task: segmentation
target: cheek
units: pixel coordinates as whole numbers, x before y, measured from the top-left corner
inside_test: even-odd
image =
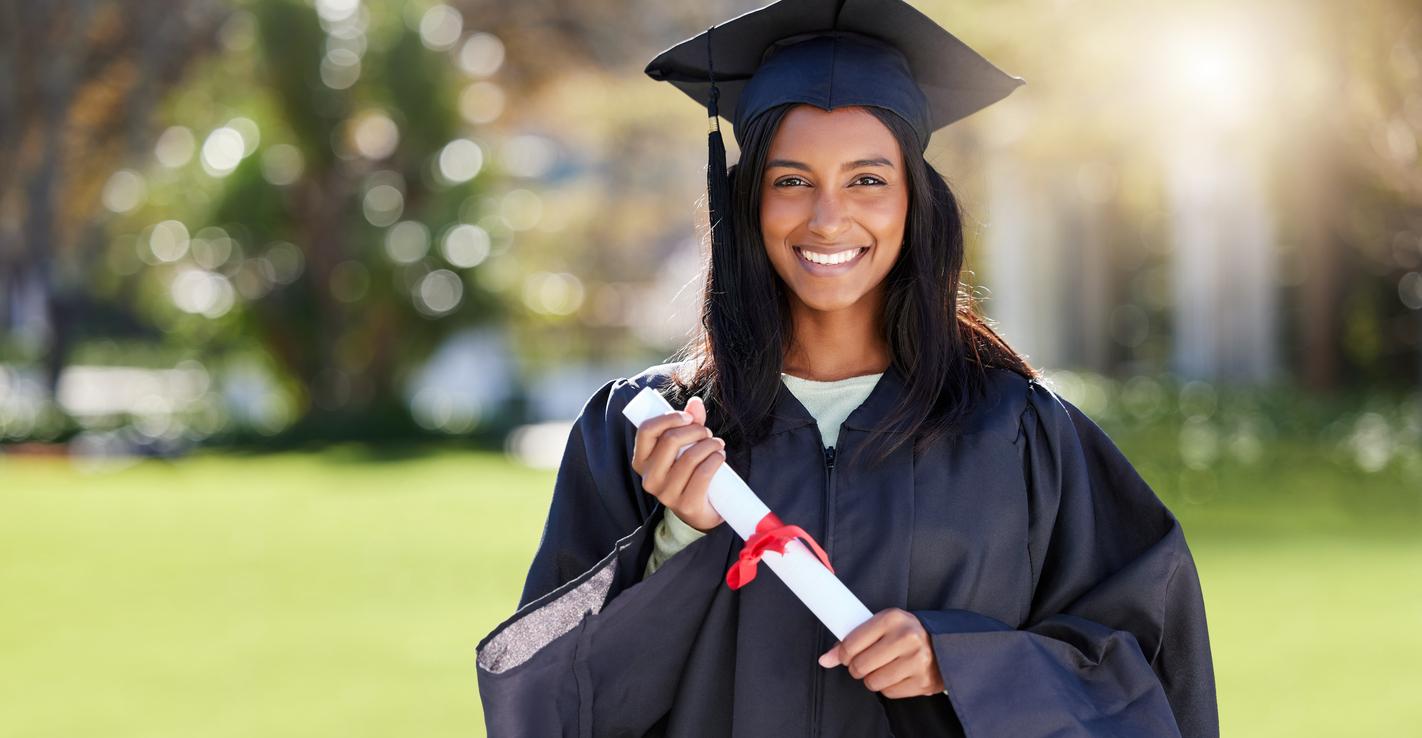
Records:
[[[901,239],[906,227],[907,197],[891,197],[871,204],[863,211],[862,222],[884,241],[892,240],[895,245]]]
[[[783,243],[788,236],[805,218],[801,212],[802,208],[786,198],[768,198],[761,203],[761,226],[767,245],[777,245]]]

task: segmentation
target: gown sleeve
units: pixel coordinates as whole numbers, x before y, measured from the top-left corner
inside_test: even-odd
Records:
[[[949,698],[968,738],[999,736],[1154,736],[1215,737],[1219,734],[1213,670],[1201,590],[1196,568],[1179,524],[1104,432],[1074,406],[1032,381],[1017,440],[1030,504],[1028,546],[1034,582],[1030,612],[1022,628],[967,610],[915,611],[928,632]]]
[[[575,421],[556,477],[548,517],[516,611],[481,641],[476,648],[478,683],[488,736],[499,738],[645,734],[666,713],[674,701],[702,620],[684,613],[705,613],[718,586],[731,542],[727,527],[695,542],[663,565],[665,575],[642,579],[642,572],[653,547],[651,534],[665,510],[643,488],[629,462],[636,429],[620,412],[642,386],[637,382],[616,379],[594,394]],[[635,653],[637,669],[626,668]]]
[[[587,571],[613,549],[615,542],[651,518],[656,500],[645,493],[630,464],[636,428],[620,413],[636,390],[626,379],[611,380],[591,396],[573,424],[559,467],[545,525],[520,598],[520,608]]]

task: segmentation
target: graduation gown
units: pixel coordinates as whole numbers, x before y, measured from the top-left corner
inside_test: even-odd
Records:
[[[1218,736],[1212,659],[1197,570],[1178,523],[1103,431],[1071,404],[1041,384],[1006,370],[990,370],[987,395],[977,402],[962,432],[917,453],[905,443],[880,465],[854,459],[906,387],[892,367],[842,425],[836,454],[826,454],[814,418],[785,387],[780,388],[768,437],[751,447],[729,450],[727,461],[782,520],[803,527],[825,547],[840,578],[874,612],[895,606],[914,613],[928,630],[947,695],[890,700],[868,690],[842,667],[825,670],[816,661],[836,640],[768,569],[742,590],[729,590],[723,579],[743,543],[724,523],[640,579],[663,509],[630,466],[635,429],[620,411],[643,386],[665,386],[673,364],[607,383],[590,398],[572,429],[557,477],[547,522],[516,612],[478,644],[478,686],[490,737],[643,736],[758,738],[764,736],[968,736],[972,738],[1107,736]]]

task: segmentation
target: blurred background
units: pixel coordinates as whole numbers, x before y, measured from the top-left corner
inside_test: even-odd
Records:
[[[687,337],[697,315],[705,156],[705,111],[640,70],[661,49],[762,3],[739,0],[465,0],[2,0],[0,33],[0,734],[8,736],[482,736],[473,646],[512,611],[541,528],[570,421],[600,384],[666,360]],[[1422,9],[1414,0],[1171,2],[1159,0],[918,0],[915,5],[1027,84],[1001,103],[937,134],[927,153],[968,209],[969,284],[999,331],[1112,436],[1183,523],[1201,568],[1226,736],[1404,735],[1422,718],[1422,244]]]

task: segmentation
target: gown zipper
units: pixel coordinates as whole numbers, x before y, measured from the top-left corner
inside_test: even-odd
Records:
[[[826,474],[826,492],[824,498],[824,536],[823,547],[832,561],[833,545],[833,515],[835,507],[834,492],[834,476],[836,452],[835,447],[822,447]],[[813,667],[814,671],[812,694],[812,710],[809,735],[813,738],[817,738],[819,734],[819,725],[823,699],[823,686],[825,669],[816,663]],[[819,628],[817,635],[816,657],[825,652],[831,644],[825,641],[825,628]]]

